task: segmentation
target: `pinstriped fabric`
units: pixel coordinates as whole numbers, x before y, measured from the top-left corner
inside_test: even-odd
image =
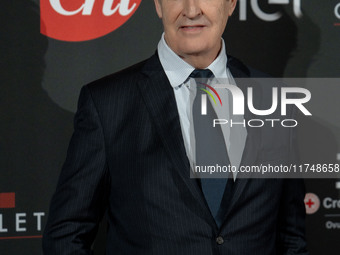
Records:
[[[47,254],[64,254],[66,246],[69,254],[79,252],[78,254],[90,254],[90,250],[91,242],[85,242],[82,240],[93,240],[99,219],[102,215],[104,198],[102,195],[106,187],[106,182],[105,178],[107,171],[107,167],[105,157],[105,149],[103,145],[103,131],[98,119],[98,115],[94,107],[88,90],[84,88],[81,93],[78,110],[75,120],[75,131],[71,140],[66,161],[58,183],[56,194],[53,198],[50,210],[50,217],[56,219],[48,223],[44,237],[45,241],[45,245],[52,239],[61,241],[56,242],[52,252],[50,247],[47,246]],[[93,180],[94,185],[88,183],[89,178]],[[94,200],[98,206],[92,208]],[[71,240],[75,244],[71,246],[69,244]],[[86,139],[81,138],[86,137]]]
[[[173,90],[168,82],[157,57],[153,56],[150,60],[95,82],[83,88],[79,100],[79,107],[75,119],[75,130],[62,171],[56,192],[52,199],[48,222],[43,238],[44,254],[58,255],[79,254],[91,254],[91,247],[99,221],[106,208],[108,212],[107,255],[130,255],[174,255],[251,254],[272,255],[279,251],[277,243],[280,239],[283,248],[276,254],[285,254],[283,251],[293,254],[307,254],[304,250],[303,227],[303,187],[299,181],[287,180],[237,180],[235,184],[234,196],[222,227],[218,229],[210,213],[201,191],[195,180],[189,178],[189,164],[185,152]],[[257,135],[253,135],[248,144],[248,154],[245,158],[253,163],[259,163],[251,152],[255,147]],[[224,241],[221,245],[216,242],[216,236],[222,236]],[[261,134],[262,144],[266,144],[267,134]],[[284,133],[279,137],[278,141],[290,138]],[[242,70],[238,63],[233,68]]]

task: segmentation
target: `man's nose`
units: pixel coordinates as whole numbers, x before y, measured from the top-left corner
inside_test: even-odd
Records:
[[[184,0],[183,13],[183,15],[187,17],[187,18],[191,18],[191,19],[196,17],[202,14],[202,11],[200,7],[200,1],[202,0]]]

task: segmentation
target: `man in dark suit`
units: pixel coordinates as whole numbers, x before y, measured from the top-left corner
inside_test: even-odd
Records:
[[[69,148],[66,161],[62,170],[56,191],[52,199],[48,222],[44,233],[43,244],[45,254],[92,254],[91,247],[101,218],[106,209],[108,215],[107,254],[207,255],[212,254],[262,255],[283,254],[307,254],[304,236],[304,188],[301,180],[283,179],[253,179],[231,178],[224,184],[222,194],[212,188],[213,197],[222,196],[217,213],[213,212],[210,201],[203,188],[205,182],[190,178],[190,157],[188,151],[186,105],[186,82],[195,70],[209,69],[215,77],[233,78],[262,76],[259,72],[250,69],[234,58],[227,57],[221,37],[228,19],[235,7],[237,0],[155,0],[156,10],[164,25],[164,34],[158,46],[158,50],[151,58],[124,70],[89,84],[82,89],[75,119],[75,129]],[[241,165],[250,165],[268,162],[277,163],[295,161],[290,153],[293,148],[293,134],[291,129],[282,129],[279,134],[273,129],[248,129]],[[252,117],[246,113],[245,119]]]

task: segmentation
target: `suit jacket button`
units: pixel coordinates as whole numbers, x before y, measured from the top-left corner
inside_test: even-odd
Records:
[[[222,236],[218,236],[216,239],[217,244],[222,245],[224,242],[224,240]]]

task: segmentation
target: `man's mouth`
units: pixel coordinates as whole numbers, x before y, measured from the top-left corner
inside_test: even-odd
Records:
[[[182,26],[182,28],[192,28],[205,27],[202,25],[197,25],[193,26]]]
[[[186,31],[199,31],[201,30],[206,26],[202,25],[190,25],[186,26],[181,26],[180,29]]]

